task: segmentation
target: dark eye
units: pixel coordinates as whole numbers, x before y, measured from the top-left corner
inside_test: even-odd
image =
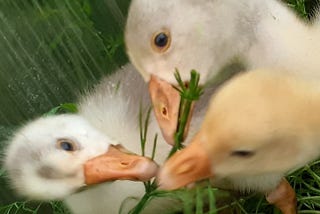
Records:
[[[168,37],[165,33],[158,33],[160,34],[156,35],[154,42],[156,46],[161,47],[161,48],[166,46],[168,42],[169,38]]]
[[[154,50],[158,52],[163,52],[167,50],[170,47],[171,41],[170,33],[167,31],[163,31],[161,32],[155,33],[152,40],[152,44],[151,44]]]
[[[68,152],[71,152],[77,150],[77,146],[74,142],[70,140],[62,139],[63,140],[58,140],[57,145],[58,148]]]
[[[235,156],[239,157],[244,158],[252,157],[254,154],[254,152],[253,151],[239,150],[237,151],[233,151],[231,154],[231,156]]]

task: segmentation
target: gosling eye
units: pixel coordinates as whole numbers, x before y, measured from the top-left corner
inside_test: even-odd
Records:
[[[168,36],[164,33],[160,33],[158,34],[157,34],[154,40],[155,45],[161,48],[165,47],[167,45],[169,37],[168,39]]]
[[[164,31],[159,32],[155,33],[152,39],[151,44],[152,48],[157,52],[161,52],[160,53],[165,51],[170,47],[171,41],[171,37],[169,31],[164,30]]]
[[[57,148],[68,152],[72,152],[78,150],[78,147],[76,143],[70,140],[66,139],[61,139],[57,141]]]
[[[255,153],[254,151],[244,150],[236,150],[231,152],[231,156],[243,158],[247,158],[252,157]]]

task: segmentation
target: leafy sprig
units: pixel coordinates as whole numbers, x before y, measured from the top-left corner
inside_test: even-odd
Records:
[[[145,119],[143,122],[143,112],[142,107],[140,107],[139,116],[139,120],[140,136],[141,154],[142,156],[146,156],[145,147],[147,142],[148,127],[150,119],[150,116],[152,108],[150,107],[148,108],[147,113],[145,117]],[[146,193],[147,193],[151,192],[157,188],[157,186],[155,180],[151,181],[144,182],[145,189]],[[156,149],[157,143],[157,139],[158,137],[156,133],[154,139],[153,143],[153,147],[151,157],[152,160],[154,160]]]
[[[189,116],[190,116],[192,104],[194,101],[198,100],[203,93],[203,89],[199,84],[200,78],[200,74],[194,70],[191,71],[190,76],[190,80],[188,84],[182,81],[181,77],[178,70],[176,68],[175,77],[176,79],[179,87],[174,87],[180,94],[181,99],[180,102],[179,110],[178,123],[177,130],[174,136],[174,145],[172,149],[169,154],[169,158],[170,157],[178,150],[182,149],[183,147],[183,139],[185,131]]]
[[[173,154],[178,150],[182,148],[183,137],[187,123],[191,108],[193,102],[199,99],[203,92],[203,88],[199,86],[200,75],[194,70],[191,71],[191,76],[189,84],[187,85],[183,82],[179,73],[176,69],[175,76],[179,87],[174,87],[179,91],[181,99],[179,108],[178,125],[177,130],[174,137],[175,139],[175,143],[172,149],[169,154],[169,158]],[[139,202],[130,212],[130,214],[139,214],[154,197],[163,197],[168,196],[181,199],[182,195],[184,195],[183,201],[185,201],[188,197],[189,201],[193,201],[194,197],[190,198],[190,193],[184,190],[171,191],[163,191],[157,190],[157,185],[154,179],[153,181],[144,182],[146,193]],[[148,109],[144,122],[143,121],[143,114],[142,108],[140,108],[139,117],[140,137],[142,156],[145,156],[145,147],[147,138],[148,126],[151,112],[151,108]],[[156,148],[157,138],[157,134],[154,139],[153,149],[151,158],[154,159]],[[204,205],[200,204],[199,197],[196,197],[198,206],[196,207],[201,207]],[[185,211],[191,209],[188,202],[188,206],[185,206]],[[201,192],[197,191],[198,195]],[[191,212],[184,212],[186,213],[192,213]]]

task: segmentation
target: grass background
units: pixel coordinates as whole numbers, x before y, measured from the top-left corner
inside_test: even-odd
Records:
[[[75,102],[77,94],[96,83],[102,76],[111,72],[128,61],[125,52],[123,40],[123,29],[130,0],[79,0],[75,1],[61,0],[0,0],[0,150],[4,147],[6,140],[12,131],[26,121],[43,114],[61,103],[70,102]],[[320,169],[318,161],[296,172],[288,177],[295,188],[299,197],[299,207],[302,213],[320,213]],[[7,186],[3,171],[0,167],[0,213],[53,213],[57,214],[69,212],[58,202],[40,204],[36,202],[25,203],[22,199],[17,197]],[[230,206],[236,213],[278,213],[272,206],[268,205],[261,196],[250,195],[233,201]],[[304,19],[308,21],[319,0],[287,0],[286,3]]]

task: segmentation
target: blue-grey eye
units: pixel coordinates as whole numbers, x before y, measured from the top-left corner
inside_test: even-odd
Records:
[[[171,37],[169,32],[167,31],[162,31],[154,34],[152,42],[152,46],[155,51],[159,52],[163,52],[169,48],[171,43]]]
[[[154,41],[156,45],[157,46],[161,48],[166,46],[168,42],[169,38],[168,37],[165,33],[160,33],[157,35],[156,36]]]
[[[70,152],[76,151],[77,150],[77,146],[76,145],[73,141],[65,139],[61,139],[63,140],[58,140],[57,145],[58,148],[65,151]]]
[[[231,154],[231,156],[235,156],[243,158],[247,158],[252,157],[255,153],[253,151],[241,150],[235,150],[237,151],[233,151]]]

